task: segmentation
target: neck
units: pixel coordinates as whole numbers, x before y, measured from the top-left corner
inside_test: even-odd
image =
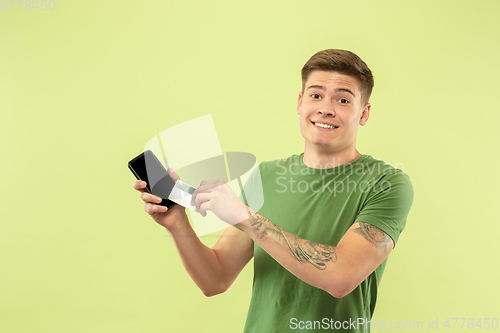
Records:
[[[307,144],[306,145],[303,160],[304,164],[311,168],[320,169],[324,169],[331,168],[348,163],[353,162],[363,155],[357,151],[355,147],[341,151],[325,151],[314,149],[308,149]]]

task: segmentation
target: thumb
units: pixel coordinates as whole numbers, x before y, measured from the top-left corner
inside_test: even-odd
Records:
[[[169,167],[167,170],[168,173],[171,178],[175,181],[179,180],[179,176],[173,169]]]

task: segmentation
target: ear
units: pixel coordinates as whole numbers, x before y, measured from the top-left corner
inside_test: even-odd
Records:
[[[302,103],[302,99],[303,93],[301,92],[299,92],[298,100],[297,105],[297,114],[300,115],[300,108]]]
[[[359,125],[364,126],[368,120],[369,118],[370,113],[371,105],[370,103],[366,103],[364,107],[364,109],[361,115],[361,117],[359,121]]]

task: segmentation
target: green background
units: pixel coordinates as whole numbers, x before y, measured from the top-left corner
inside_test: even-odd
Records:
[[[241,332],[251,296],[252,262],[226,294],[205,298],[184,271],[168,233],[145,214],[138,194],[131,187],[134,178],[125,165],[156,134],[172,126],[205,114],[212,114],[223,151],[251,152],[261,161],[285,157],[304,151],[296,111],[301,67],[314,52],[327,48],[344,48],[357,53],[371,68],[375,76],[371,117],[358,136],[358,151],[403,167],[412,179],[416,195],[406,228],[390,258],[382,283],[374,321],[422,321],[427,332],[429,320],[439,320],[440,331],[446,318],[499,318],[499,235],[498,154],[499,25],[500,1],[69,1],[55,0],[55,11],[18,10],[19,2],[0,10],[0,147],[1,158],[0,265],[0,332]],[[207,246],[216,242],[216,234],[202,237]]]

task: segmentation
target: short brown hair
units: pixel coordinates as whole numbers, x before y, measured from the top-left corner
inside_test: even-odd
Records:
[[[336,72],[356,78],[360,85],[362,103],[368,103],[374,84],[374,80],[371,71],[366,64],[355,54],[347,50],[333,49],[327,49],[316,53],[308,60],[302,69],[302,91],[304,91],[306,82],[311,72],[318,70],[323,71],[329,71]]]

